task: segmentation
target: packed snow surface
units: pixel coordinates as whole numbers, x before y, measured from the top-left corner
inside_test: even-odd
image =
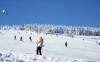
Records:
[[[0,62],[100,62],[100,45],[97,44],[100,42],[100,37],[94,36],[74,36],[74,38],[64,36],[60,36],[59,34],[58,38],[56,35],[48,35],[42,34],[44,33],[38,34],[33,32],[27,31],[23,31],[7,30],[0,30]],[[41,37],[42,36],[44,40],[44,45],[45,45],[42,49],[42,56],[38,55],[36,55],[36,41],[37,41],[39,37]],[[68,47],[65,47],[65,42],[67,41],[68,43]],[[30,35],[32,37],[32,41],[31,43],[29,39]],[[23,37],[23,41],[20,41],[20,37],[22,36]],[[17,39],[15,41],[14,38],[15,34]]]

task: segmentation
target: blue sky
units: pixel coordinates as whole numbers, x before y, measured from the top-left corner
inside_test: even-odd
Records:
[[[85,26],[96,27],[100,27],[100,0],[0,0],[0,25],[15,25],[32,24],[36,23],[41,24],[54,24],[58,25],[75,26]],[[2,12],[3,7],[4,8],[6,8],[8,13],[8,15],[4,15]]]

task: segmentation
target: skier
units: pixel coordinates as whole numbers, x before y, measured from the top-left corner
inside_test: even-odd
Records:
[[[14,37],[14,40],[16,40],[16,34]]]
[[[17,33],[20,34],[20,32]]]
[[[37,47],[36,53],[38,56],[39,52],[41,56],[42,54],[41,50],[44,45],[43,44],[44,42],[42,37],[41,36],[37,42],[36,41]]]
[[[100,45],[100,43],[97,44]]]
[[[20,41],[24,41],[22,39],[23,37],[21,35],[20,40]]]
[[[66,48],[68,44],[67,43],[66,41],[65,44]]]
[[[32,43],[32,40],[31,35],[29,38]]]
[[[32,36],[32,33],[31,34]]]

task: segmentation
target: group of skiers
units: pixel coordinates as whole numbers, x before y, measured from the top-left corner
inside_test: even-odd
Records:
[[[36,52],[37,55],[42,55],[42,50],[41,52],[43,45],[44,47],[44,40],[41,36],[36,42],[36,49],[37,47]],[[20,40],[21,41],[23,41],[23,37],[21,35]],[[29,38],[31,42],[32,40],[31,35]],[[68,44],[67,43],[66,41],[65,44],[66,48]],[[16,40],[16,34],[14,37],[14,40]]]
[[[23,41],[23,37],[21,35],[20,40],[21,41]],[[29,39],[32,43],[32,39],[30,35]],[[16,40],[16,34],[14,37],[14,40]]]
[[[37,47],[36,52],[37,55],[42,55],[42,51],[41,53],[42,47],[45,45],[43,44],[44,42],[42,37],[40,37],[36,42]],[[21,41],[23,41],[23,37],[21,35],[20,40]],[[32,43],[32,40],[31,35],[29,38]],[[16,40],[16,34],[14,37],[14,40]]]

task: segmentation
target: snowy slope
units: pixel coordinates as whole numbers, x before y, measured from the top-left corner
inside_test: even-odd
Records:
[[[28,31],[26,34],[26,31],[18,31],[12,30],[6,31],[0,30],[0,61],[8,61],[6,60],[10,61],[15,62],[13,61],[18,62],[22,62],[20,61],[25,62],[23,61],[28,62],[35,62],[33,61],[38,62],[89,62],[87,61],[96,62],[100,62],[100,45],[99,45],[95,42],[94,41],[93,37],[91,37],[88,39],[86,39],[87,38],[89,37],[84,36],[82,37],[77,36],[74,38],[67,37],[63,36],[59,36],[57,37],[54,35],[51,36],[51,35],[38,34],[31,32]],[[42,56],[37,56],[36,53],[36,45],[35,43],[40,36],[41,38],[41,35],[44,39],[45,45],[42,50],[43,54]],[[66,40],[68,43],[68,47],[66,48],[64,44],[65,44]],[[33,41],[31,43],[28,37],[31,36]],[[22,35],[23,37],[23,41],[19,41],[19,39]],[[14,36],[16,35],[17,36],[17,40],[14,40]],[[99,42],[100,37],[97,37],[99,38],[94,40]],[[84,37],[85,39],[86,40],[83,40]],[[95,36],[94,38],[96,38]],[[19,32],[21,33],[18,33]]]

